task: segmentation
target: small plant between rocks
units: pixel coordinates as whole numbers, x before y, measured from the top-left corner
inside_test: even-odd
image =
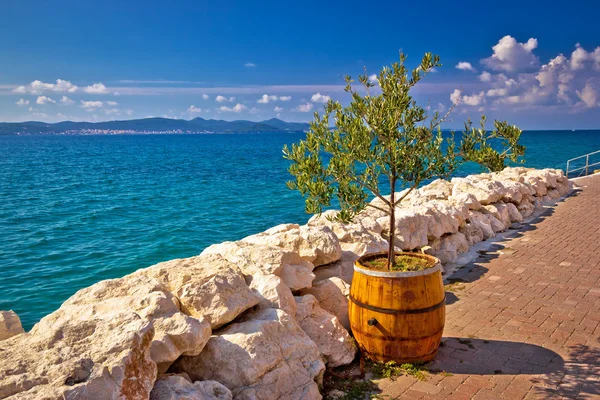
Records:
[[[379,378],[387,378],[392,379],[404,375],[411,376],[421,381],[427,380],[429,369],[422,363],[406,363],[399,365],[393,361],[383,363],[371,363],[370,368],[374,375]]]

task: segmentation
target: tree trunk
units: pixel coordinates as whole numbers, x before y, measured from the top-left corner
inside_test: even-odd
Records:
[[[389,240],[388,258],[387,263],[388,271],[391,271],[395,266],[395,248],[394,244],[395,230],[395,183],[395,179],[390,179],[390,186],[391,190],[390,199],[391,206],[390,211],[390,219]]]

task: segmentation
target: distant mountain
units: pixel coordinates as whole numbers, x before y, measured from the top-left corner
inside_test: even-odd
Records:
[[[265,121],[256,122],[243,120],[230,121],[196,118],[191,120],[160,118],[146,118],[131,120],[99,122],[75,122],[67,121],[56,123],[47,123],[32,121],[17,123],[0,123],[0,135],[10,135],[59,134],[75,134],[79,133],[90,134],[146,133],[231,133],[297,131],[304,131],[309,129],[309,123],[289,123],[275,118]]]

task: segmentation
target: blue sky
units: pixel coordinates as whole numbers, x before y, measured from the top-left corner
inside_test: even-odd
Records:
[[[460,6],[448,1],[409,2],[261,1],[85,1],[4,1],[0,8],[0,121],[112,120],[161,116],[175,118],[204,118],[261,120],[276,117],[289,121],[308,121],[329,97],[347,103],[342,78],[345,74],[356,76],[366,67],[369,75],[396,60],[400,48],[409,55],[409,64],[415,65],[425,51],[440,54],[442,65],[414,90],[414,97],[422,104],[442,111],[459,102],[447,127],[460,127],[467,116],[477,121],[483,112],[490,119],[505,119],[526,129],[581,129],[600,128],[600,26],[597,22],[600,5],[588,2],[577,7],[561,7],[553,2],[461,2]]]

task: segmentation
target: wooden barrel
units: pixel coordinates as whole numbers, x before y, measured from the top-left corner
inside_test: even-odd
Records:
[[[372,360],[383,362],[394,361],[398,363],[409,363],[430,361],[436,356],[442,336],[445,320],[445,293],[441,273],[441,263],[436,257],[418,253],[403,253],[411,256],[423,258],[428,263],[435,262],[435,266],[420,271],[408,272],[388,272],[371,270],[364,267],[364,262],[369,259],[383,256],[373,254],[365,256],[356,261],[349,299],[349,317],[352,331],[361,350]]]

